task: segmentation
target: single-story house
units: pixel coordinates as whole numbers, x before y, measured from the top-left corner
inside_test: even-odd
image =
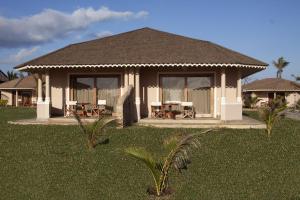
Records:
[[[32,76],[28,76],[15,79],[0,84],[1,98],[1,99],[5,99],[8,100],[8,105],[17,107],[20,106],[29,106],[36,105],[37,101],[36,97],[37,79],[37,75],[30,75]]]
[[[267,78],[265,79],[257,80],[243,86],[243,93],[245,96],[249,95],[257,97],[259,101],[258,100],[257,105],[258,107],[264,104],[268,103],[268,101],[275,98],[279,96],[283,97],[286,101],[289,107],[294,106],[300,98],[300,84],[297,83],[292,81],[279,78]]]
[[[108,105],[116,112],[116,104],[130,101],[135,108],[130,115],[136,115],[136,119],[151,117],[151,103],[156,102],[192,102],[197,117],[209,117],[224,120],[242,120],[242,90],[241,79],[266,68],[267,64],[258,60],[221,46],[208,41],[200,40],[148,28],[140,29],[107,37],[70,45],[17,66],[16,69],[39,74],[38,90],[42,92],[41,75],[45,75],[45,99],[38,91],[37,105],[37,119],[43,119],[48,118],[52,115],[64,115],[64,109],[69,101],[94,104],[100,99],[105,99]],[[124,96],[129,94],[128,89],[132,87],[134,97],[127,101]]]

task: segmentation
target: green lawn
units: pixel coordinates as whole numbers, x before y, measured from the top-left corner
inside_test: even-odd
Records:
[[[145,189],[152,183],[151,176],[142,164],[124,154],[123,149],[129,146],[143,146],[157,153],[162,150],[161,143],[164,138],[178,130],[135,127],[126,128],[121,130],[111,129],[109,133],[110,142],[105,145],[98,145],[94,151],[89,151],[86,147],[84,137],[76,126],[20,126],[7,124],[7,121],[19,118],[29,118],[34,116],[34,111],[30,109],[24,109],[0,108],[0,199],[13,199],[60,200],[84,200],[97,199],[134,200],[149,199]],[[170,199],[213,200],[240,200],[245,199],[264,200],[300,199],[300,122],[286,119],[279,121],[270,141],[262,130],[221,130],[201,137],[202,148],[196,150],[191,158],[192,162],[188,170],[181,175],[174,171],[171,174],[171,185],[175,192]],[[194,130],[181,130],[188,133],[198,131]]]

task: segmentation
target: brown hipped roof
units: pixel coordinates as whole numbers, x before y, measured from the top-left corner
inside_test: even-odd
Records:
[[[277,78],[265,78],[267,79],[257,80],[251,83],[247,84],[243,86],[243,91],[300,91],[300,84],[295,83],[295,82],[283,79]]]
[[[126,64],[173,63],[196,63],[215,64],[219,63],[224,64],[240,64],[262,66],[267,66],[267,64],[255,59],[207,41],[199,40],[147,28],[140,29],[103,38],[70,45],[58,50],[17,66],[16,68],[20,68],[29,65],[33,66],[38,65],[94,65],[117,64]]]
[[[36,87],[36,80],[34,76],[38,77],[36,76],[38,75],[32,75],[23,78],[19,78],[9,81],[5,82],[1,84],[0,85],[0,90],[3,89],[35,89]]]

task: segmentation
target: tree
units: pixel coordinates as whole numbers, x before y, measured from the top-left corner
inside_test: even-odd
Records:
[[[273,61],[273,65],[277,68],[277,78],[281,78],[282,77],[283,69],[290,63],[288,62],[282,57],[281,57],[276,60],[278,61]]]
[[[287,105],[285,101],[282,97],[280,97],[269,101],[268,105],[259,109],[259,114],[262,120],[265,122],[266,126],[266,132],[270,139],[270,137],[272,133],[273,127],[287,107]]]
[[[300,81],[300,75],[296,76],[297,75],[292,74],[292,77],[296,78],[295,79],[295,81]]]
[[[167,150],[168,153],[160,159],[155,159],[153,155],[145,149],[137,147],[132,147],[125,149],[125,152],[134,158],[144,163],[151,173],[153,179],[155,184],[154,194],[157,196],[161,196],[167,193],[167,189],[169,189],[169,183],[168,181],[169,177],[169,173],[172,166],[181,173],[181,169],[186,169],[188,164],[190,163],[189,158],[189,153],[193,149],[191,147],[198,148],[200,144],[198,139],[199,133],[198,134],[180,135],[174,135],[164,141],[163,145]],[[200,133],[201,134],[207,133],[212,130],[207,130]]]
[[[7,76],[9,80],[12,80],[18,78],[18,74],[12,70],[11,71],[7,71]]]

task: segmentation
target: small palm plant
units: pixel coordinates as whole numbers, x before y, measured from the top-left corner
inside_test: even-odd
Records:
[[[154,192],[156,196],[161,196],[167,193],[167,189],[169,189],[168,184],[169,173],[172,166],[181,173],[182,169],[186,168],[189,163],[189,152],[193,149],[191,147],[198,148],[200,144],[198,139],[199,133],[198,134],[178,135],[172,136],[164,141],[164,146],[167,150],[167,155],[162,158],[156,160],[152,154],[143,148],[132,147],[125,149],[125,152],[131,156],[144,163],[151,173],[155,184],[155,190]],[[207,130],[200,133],[201,134],[207,133],[212,130]]]
[[[273,127],[287,107],[287,105],[285,101],[281,98],[277,98],[273,100],[270,100],[268,104],[268,105],[259,109],[259,113],[262,120],[265,122],[266,126],[266,132],[270,139],[270,137],[272,133]]]
[[[74,114],[80,128],[83,134],[85,134],[87,137],[87,145],[89,149],[91,149],[95,148],[98,144],[103,143],[107,140],[102,140],[101,142],[100,138],[104,136],[108,127],[115,119],[111,118],[103,118],[105,117],[100,118],[94,122],[90,124],[84,124],[78,114]]]

